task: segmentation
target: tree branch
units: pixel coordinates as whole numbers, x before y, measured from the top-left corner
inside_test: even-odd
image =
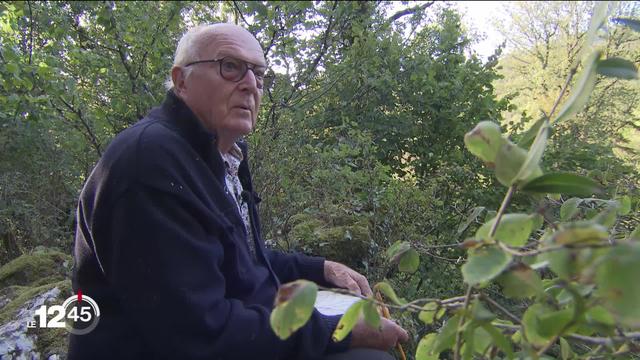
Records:
[[[413,14],[419,11],[422,11],[429,7],[435,3],[436,2],[432,1],[427,3],[413,7],[401,10],[397,12],[391,16],[387,19],[386,23],[390,24],[404,16],[408,15]]]

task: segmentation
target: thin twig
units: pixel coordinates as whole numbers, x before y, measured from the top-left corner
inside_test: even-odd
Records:
[[[480,294],[481,298],[486,301],[499,310],[503,313],[514,322],[518,324],[521,324],[521,320],[516,316],[513,314],[508,310],[485,294]]]
[[[489,237],[493,237],[495,234],[497,230],[500,221],[514,193],[516,188],[515,185],[511,185],[513,186],[510,186],[507,193],[504,198],[502,203],[496,216],[496,220],[492,226],[489,236]]]
[[[624,342],[630,340],[640,340],[640,332],[631,332],[629,333],[625,333],[624,336],[600,337],[595,337],[576,334],[571,333],[569,334],[564,334],[563,337],[569,338],[575,340],[597,345],[610,346],[616,343]],[[491,323],[496,327],[505,329],[514,332],[522,329],[518,326],[498,323]]]
[[[460,360],[460,352],[462,344],[462,333],[461,329],[464,324],[466,312],[469,306],[471,295],[472,289],[473,291],[473,286],[469,285],[465,296],[465,300],[461,317],[458,323],[456,335],[456,340],[454,354],[454,360]]]
[[[549,121],[550,120],[558,106],[564,95],[573,77],[577,71],[577,69],[578,65],[576,64],[575,66],[571,68],[569,75],[566,81],[561,90],[559,95],[556,100],[548,116]]]
[[[423,311],[424,303],[434,302],[438,304],[439,306],[447,308],[457,308],[463,305],[460,303],[465,300],[465,296],[461,296],[445,299],[444,300],[433,298],[425,298],[417,299],[401,305],[390,304],[379,301],[351,291],[347,289],[323,287],[318,285],[318,289],[355,297],[365,300],[373,301],[377,306],[384,305],[395,310],[408,310],[418,312]],[[475,296],[471,297],[475,299]]]
[[[497,243],[504,251],[509,253],[515,256],[524,257],[535,256],[543,253],[550,252],[562,249],[583,249],[590,248],[590,249],[611,247],[615,246],[608,242],[604,242],[600,243],[596,243],[588,244],[590,243],[570,244],[560,244],[552,245],[538,249],[527,251],[519,251],[508,246],[502,243]]]
[[[33,25],[34,21],[32,12],[31,1],[27,1],[29,12],[29,24],[30,28],[29,53],[29,57],[28,62],[30,66],[32,63],[33,43]]]

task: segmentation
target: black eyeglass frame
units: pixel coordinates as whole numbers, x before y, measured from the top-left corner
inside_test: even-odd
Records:
[[[192,65],[203,63],[212,63],[219,62],[219,73],[222,78],[229,81],[235,82],[239,82],[245,77],[247,72],[251,70],[258,81],[259,87],[261,89],[263,88],[265,80],[267,76],[264,74],[260,76],[255,73],[255,67],[263,67],[266,73],[266,67],[252,63],[233,57],[228,56],[219,59],[201,60],[188,63],[183,66],[188,67]],[[224,74],[223,76],[222,65],[225,59],[232,59],[244,63],[247,69],[235,80],[227,78]]]

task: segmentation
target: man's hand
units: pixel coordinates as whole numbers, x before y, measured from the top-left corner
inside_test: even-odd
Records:
[[[362,275],[343,264],[331,261],[325,261],[324,266],[324,276],[325,280],[337,287],[344,288],[362,295],[365,296],[372,296],[373,294],[367,279]]]
[[[361,318],[352,330],[351,348],[372,348],[384,351],[388,351],[399,342],[406,342],[408,339],[408,333],[401,327],[394,322],[385,318],[381,318],[381,324],[380,329],[370,328]]]

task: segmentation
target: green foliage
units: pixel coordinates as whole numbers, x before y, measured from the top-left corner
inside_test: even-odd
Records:
[[[585,196],[589,196],[593,194],[601,193],[601,188],[594,180],[574,174],[566,173],[547,173],[532,180],[525,184],[522,188],[523,191],[535,193],[546,193]]]
[[[470,41],[456,13],[443,4],[421,4],[409,11],[390,14],[392,7],[385,2],[245,2],[223,3],[179,2],[12,2],[0,4],[0,78],[0,262],[5,263],[42,245],[70,253],[77,195],[91,168],[114,136],[161,102],[176,42],[187,27],[206,22],[233,21],[246,26],[261,41],[274,81],[265,91],[258,129],[249,137],[256,188],[262,195],[261,217],[268,244],[283,250],[297,250],[345,262],[377,281],[389,300],[421,313],[416,321],[403,317],[404,325],[426,335],[418,345],[417,358],[437,358],[440,354],[466,357],[544,358],[540,346],[552,346],[550,353],[563,357],[598,356],[574,344],[571,334],[598,337],[613,336],[615,323],[637,327],[637,291],[623,286],[637,280],[638,194],[640,93],[635,82],[638,56],[637,3],[621,3],[614,20],[625,27],[612,27],[606,20],[611,8],[606,4],[595,7],[592,24],[585,19],[593,4],[585,2],[518,3],[512,8],[513,22],[508,28],[511,52],[485,63],[468,53]],[[283,299],[275,312],[280,334],[287,337],[304,322],[304,316],[289,318],[284,309],[310,307],[313,288],[305,283],[294,291],[302,300]],[[27,257],[9,265],[47,276],[40,280],[4,275],[4,288],[18,292],[56,280],[63,275],[43,269],[39,260]],[[516,317],[528,316],[524,329],[484,297],[499,291],[510,299],[496,298]],[[432,301],[463,292],[463,280],[472,285],[472,301]],[[511,212],[501,211],[498,184],[513,188],[512,195],[504,204],[512,206]],[[370,301],[360,306],[366,320],[375,327],[374,307]],[[404,299],[429,298],[429,302],[408,306]],[[398,244],[385,258],[385,248]],[[569,90],[558,95],[566,81]],[[626,346],[612,339],[616,349]],[[568,200],[557,194],[581,197]],[[559,335],[560,346],[550,344]]]
[[[543,172],[541,165],[543,155],[549,148],[551,128],[561,127],[587,107],[600,75],[618,78],[635,78],[630,73],[637,72],[630,62],[611,58],[600,60],[602,51],[596,42],[608,16],[607,3],[595,5],[591,23],[586,32],[585,61],[577,81],[553,122],[549,121],[568,88],[563,89],[550,114],[534,125],[535,131],[528,130],[520,144],[532,145],[526,150],[502,135],[498,125],[490,122],[481,122],[464,137],[468,150],[493,170],[495,178],[508,189],[497,213],[488,212],[486,222],[477,229],[474,237],[461,244],[467,251],[467,260],[461,268],[464,281],[468,286],[466,295],[447,299],[424,298],[408,302],[398,299],[390,283],[378,283],[374,289],[384,292],[394,304],[419,312],[418,317],[429,329],[416,348],[416,359],[433,359],[450,350],[454,359],[471,359],[476,356],[494,358],[547,358],[551,355],[561,358],[590,358],[608,352],[625,355],[633,351],[640,326],[638,308],[640,293],[634,284],[640,275],[640,249],[631,230],[623,224],[624,217],[632,214],[633,195],[621,195],[584,176],[563,172]],[[387,251],[387,259],[395,266],[402,267],[402,257],[423,246],[400,238]],[[531,193],[539,203],[535,214],[505,212],[508,206],[514,203],[518,192]],[[493,282],[501,286],[504,296],[515,300],[524,299],[520,308],[502,305],[493,298]],[[471,209],[469,218],[457,227],[459,233],[464,233],[486,208],[481,206]],[[442,308],[449,316],[435,334],[432,327]],[[607,344],[609,348],[573,347],[571,341],[576,339],[591,345]],[[553,194],[584,196],[555,203],[562,196]],[[593,194],[603,195],[614,200],[590,198]],[[552,194],[542,201],[538,194]]]
[[[474,237],[479,240],[488,240],[494,237],[496,241],[504,243],[511,246],[520,247],[526,244],[533,229],[533,216],[526,214],[507,214],[502,217],[498,227],[494,235],[490,237],[490,231],[494,225],[497,219],[493,218],[481,226],[477,231]]]
[[[491,280],[500,274],[509,264],[511,260],[511,255],[494,246],[489,246],[473,251],[469,256],[469,260],[461,267],[465,282],[471,285],[476,285]]]

